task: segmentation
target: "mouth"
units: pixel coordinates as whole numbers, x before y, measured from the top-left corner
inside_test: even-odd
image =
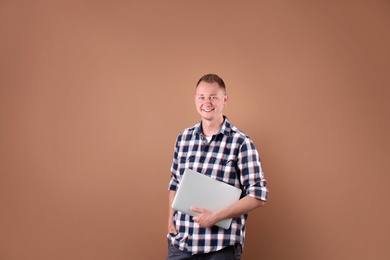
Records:
[[[208,108],[206,109],[204,108],[200,109],[204,112],[210,112],[214,110],[214,108]]]

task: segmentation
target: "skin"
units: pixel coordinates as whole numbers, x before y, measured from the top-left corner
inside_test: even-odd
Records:
[[[212,136],[218,132],[224,120],[223,115],[223,110],[227,103],[228,97],[222,87],[221,89],[217,83],[211,83],[201,82],[196,89],[195,97],[194,98],[196,109],[202,119],[202,128],[204,136]]]
[[[194,100],[197,111],[201,117],[203,134],[206,136],[212,136],[218,132],[224,120],[223,115],[223,111],[228,101],[228,97],[223,88],[219,87],[217,83],[200,82],[196,89]],[[230,206],[218,211],[213,212],[205,209],[192,207],[191,210],[200,214],[192,219],[200,225],[200,226],[206,228],[211,227],[216,223],[221,220],[228,218],[238,217],[253,210],[258,207],[263,206],[265,202],[249,196],[246,196]],[[174,198],[177,192],[170,190],[168,195],[169,201],[168,232],[176,235],[177,231],[173,222],[173,217],[174,211],[171,207]]]

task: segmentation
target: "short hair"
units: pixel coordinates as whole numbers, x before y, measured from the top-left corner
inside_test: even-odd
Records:
[[[224,81],[218,75],[214,74],[207,74],[203,76],[197,81],[196,87],[202,82],[210,83],[214,83],[216,82],[219,86],[221,88],[225,91],[226,91],[226,87]]]

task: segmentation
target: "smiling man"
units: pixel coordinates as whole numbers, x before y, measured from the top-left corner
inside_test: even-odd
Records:
[[[259,155],[250,137],[231,124],[228,119],[223,113],[224,108],[228,100],[224,81],[218,76],[214,74],[208,74],[201,77],[196,85],[195,98],[195,106],[201,118],[200,122],[194,126],[186,129],[180,133],[176,141],[169,185],[168,247],[168,260],[191,259],[208,259],[212,260],[219,259],[227,260],[232,259],[241,259],[242,249],[245,237],[245,224],[250,211],[265,204],[268,197],[268,191],[265,178],[261,167]],[[173,210],[171,206],[183,174],[186,168],[194,170],[218,180],[225,182],[242,190],[242,196],[240,200],[224,209],[214,212],[201,208],[191,208],[200,215],[195,217]],[[230,228],[226,230],[214,225],[219,221],[228,218],[233,218]]]

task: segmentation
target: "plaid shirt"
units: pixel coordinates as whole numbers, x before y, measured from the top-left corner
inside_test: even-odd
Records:
[[[263,174],[258,153],[251,139],[237,128],[230,124],[226,117],[219,132],[213,136],[209,143],[202,134],[201,122],[190,128],[186,129],[180,133],[176,141],[174,152],[174,156],[171,168],[172,175],[169,184],[169,190],[177,190],[185,169],[189,168],[239,188],[243,190],[243,196],[247,195],[261,200],[266,201],[268,197],[268,191],[266,187],[266,181]],[[247,213],[241,216],[232,220],[231,227],[227,230],[214,226],[210,228],[201,228],[197,223],[193,221],[191,216],[175,210],[174,217],[175,226],[179,233],[175,236],[172,234],[168,234],[168,238],[172,244],[184,251],[194,254],[206,253],[219,250],[225,247],[239,243],[243,244],[245,236],[245,222],[247,218]]]

